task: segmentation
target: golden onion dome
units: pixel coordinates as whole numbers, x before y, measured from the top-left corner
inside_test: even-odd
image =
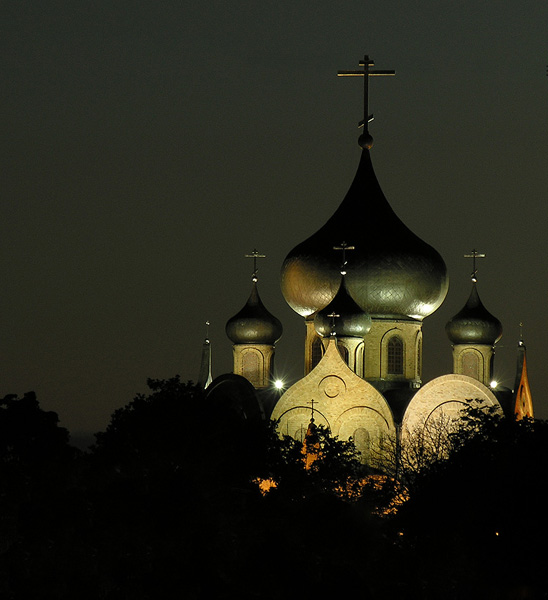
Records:
[[[450,340],[454,344],[467,344],[494,345],[502,336],[502,323],[488,311],[481,302],[477,289],[477,285],[474,279],[472,289],[469,297],[463,309],[452,318],[446,325],[446,332]]]
[[[350,295],[364,312],[375,318],[410,318],[420,320],[434,312],[442,303],[447,293],[448,283],[445,263],[437,251],[413,233],[396,215],[383,194],[373,169],[369,149],[364,148],[355,178],[342,203],[328,221],[313,235],[290,251],[282,265],[281,282],[282,292],[289,305],[302,316],[312,315],[329,304],[338,291],[340,282],[340,265],[332,248],[343,239],[355,247],[349,262],[351,266],[346,279],[346,286]]]
[[[251,293],[247,302],[241,310],[227,322],[225,329],[228,337],[235,344],[260,344],[273,345],[280,339],[283,330],[281,322],[266,309],[261,300],[258,291],[256,278],[254,278]]]

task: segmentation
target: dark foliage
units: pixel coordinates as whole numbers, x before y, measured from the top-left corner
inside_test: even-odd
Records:
[[[513,422],[472,410],[466,416],[467,425],[451,442],[450,456],[414,473],[411,497],[395,515],[382,516],[382,510],[394,496],[395,482],[363,470],[352,444],[335,439],[318,427],[306,441],[315,459],[307,462],[302,443],[277,437],[273,424],[249,421],[227,404],[207,405],[201,389],[176,377],[165,381],[149,380],[150,395],[141,395],[117,411],[89,454],[81,454],[69,446],[68,433],[57,425],[56,415],[41,410],[33,394],[5,398],[0,409],[0,497],[2,544],[0,550],[0,598],[144,599],[182,597],[190,599],[230,598],[275,600],[290,597],[353,595],[362,599],[543,598],[543,551],[548,525],[543,502],[543,485],[548,473],[548,431],[545,422]],[[256,479],[272,479],[278,485],[263,497]],[[362,485],[368,479],[379,485]]]

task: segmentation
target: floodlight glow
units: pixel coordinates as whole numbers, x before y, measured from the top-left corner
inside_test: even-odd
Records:
[[[498,386],[498,382],[494,380],[492,382],[491,380],[490,386],[493,390],[494,389]]]
[[[275,380],[274,385],[276,389],[282,389],[284,385],[283,381],[279,379],[277,380]]]

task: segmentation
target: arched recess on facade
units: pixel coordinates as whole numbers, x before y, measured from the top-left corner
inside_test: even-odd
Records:
[[[256,348],[248,348],[242,351],[242,375],[253,384],[259,383],[262,379],[265,359],[262,352]]]
[[[467,348],[460,353],[459,360],[459,373],[465,375],[472,377],[480,381],[483,381],[484,375],[484,357],[476,348]]]
[[[365,371],[364,359],[365,353],[365,344],[363,340],[355,349],[355,373],[359,375],[360,377],[364,377]]]
[[[415,362],[415,376],[418,380],[422,378],[422,331],[419,330],[416,335],[415,342],[416,361]]]
[[[334,424],[333,434],[342,439],[352,439],[357,449],[361,453],[363,461],[369,463],[380,458],[383,451],[393,445],[393,438],[395,431],[393,420],[371,406],[362,405],[352,407],[341,413]]]

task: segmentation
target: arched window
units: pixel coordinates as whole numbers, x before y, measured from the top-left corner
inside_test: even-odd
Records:
[[[404,351],[403,340],[398,336],[393,336],[388,340],[387,353],[387,360],[388,374],[404,374]]]
[[[311,367],[314,368],[320,361],[323,355],[323,347],[321,339],[317,337],[312,341],[311,358]]]

